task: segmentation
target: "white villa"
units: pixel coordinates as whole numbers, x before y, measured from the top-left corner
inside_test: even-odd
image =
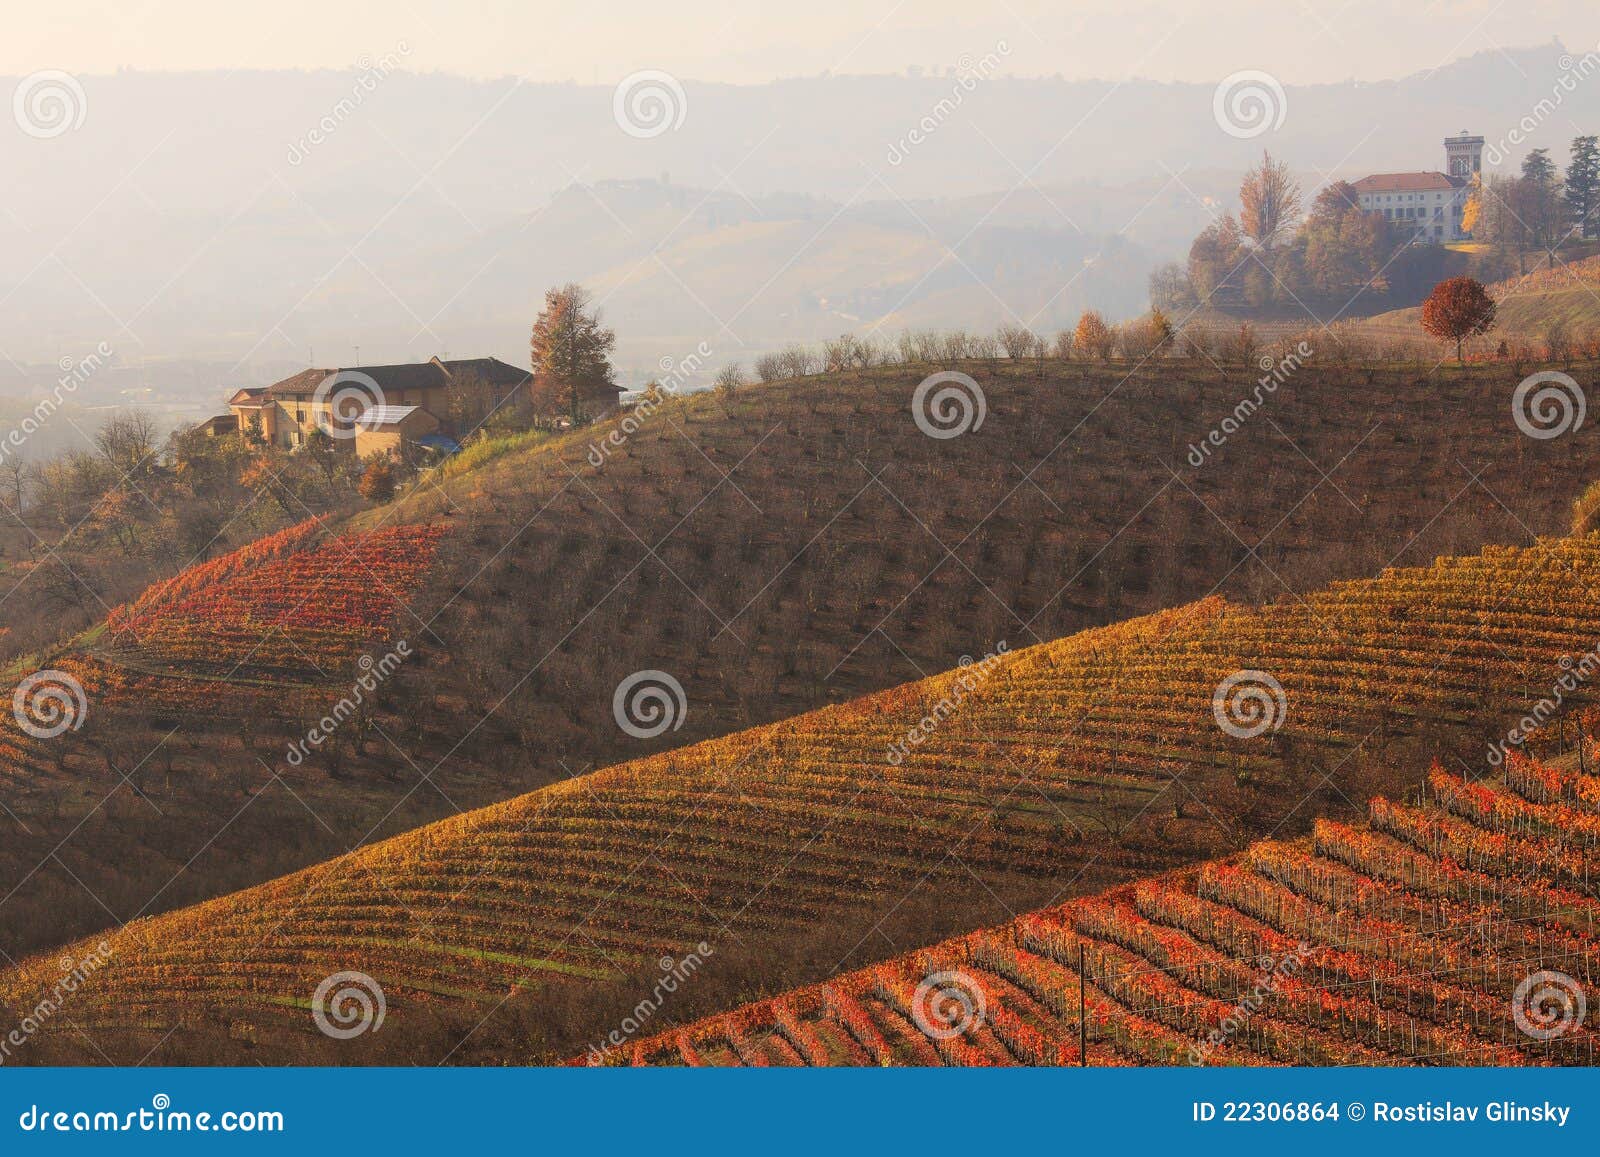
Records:
[[[1468,239],[1470,235],[1461,229],[1462,215],[1473,181],[1480,174],[1484,137],[1463,133],[1445,139],[1446,171],[1422,171],[1370,175],[1354,183],[1361,209],[1383,214],[1397,232],[1408,231],[1414,240],[1440,244]]]

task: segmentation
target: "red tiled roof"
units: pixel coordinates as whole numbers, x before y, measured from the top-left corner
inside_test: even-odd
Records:
[[[1353,183],[1358,193],[1392,192],[1441,191],[1464,187],[1467,183],[1464,179],[1437,172],[1407,172],[1369,175]]]

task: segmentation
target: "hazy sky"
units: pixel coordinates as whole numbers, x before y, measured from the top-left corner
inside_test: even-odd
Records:
[[[249,5],[211,0],[61,0],[51,3],[9,4],[0,49],[0,74],[23,75],[45,68],[97,74],[127,67],[149,70],[314,67],[346,68],[404,47],[406,67],[473,75],[611,83],[640,68],[664,69],[684,78],[745,83],[822,72],[901,72],[909,66],[941,68],[1006,46],[1006,70],[1022,75],[1208,81],[1242,68],[1269,68],[1285,83],[1384,78],[1422,71],[1475,52],[1561,40],[1570,48],[1588,50],[1600,43],[1600,6],[1589,0],[1278,0],[817,0],[777,3],[629,0],[577,4],[522,0],[277,0]]]

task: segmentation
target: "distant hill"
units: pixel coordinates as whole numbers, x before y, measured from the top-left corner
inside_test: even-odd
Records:
[[[1010,924],[932,946],[826,982],[579,1060],[585,1063],[758,1066],[807,1065],[1496,1065],[1595,1064],[1600,1032],[1559,1010],[1563,996],[1581,1010],[1595,1002],[1600,901],[1594,894],[1597,778],[1516,759],[1504,779],[1470,782],[1436,767],[1418,804],[1374,799],[1366,824],[1318,820],[1311,838],[1255,844],[1245,854],[1022,916]]]
[[[440,74],[331,72],[122,73],[80,77],[88,111],[82,127],[43,146],[20,132],[0,135],[0,169],[12,176],[0,229],[0,346],[15,360],[45,365],[106,339],[128,359],[148,359],[150,387],[177,358],[218,367],[219,381],[193,399],[204,404],[284,363],[348,359],[357,345],[370,363],[485,353],[520,362],[540,293],[568,278],[603,285],[629,380],[643,381],[659,359],[708,341],[720,360],[744,360],[788,340],[880,325],[985,326],[1022,317],[1048,329],[1088,304],[1125,317],[1143,309],[1149,269],[1181,255],[1267,145],[1307,181],[1437,165],[1443,136],[1466,127],[1489,135],[1547,97],[1567,68],[1557,45],[1487,52],[1395,81],[1288,86],[1283,128],[1264,137],[1237,140],[1215,122],[1215,85],[990,76],[914,148],[891,151],[953,92],[954,76],[812,76],[744,87],[684,80],[685,115],[679,129],[640,141],[615,122],[612,86],[476,81]],[[1580,84],[1523,147],[1564,149],[1573,127],[1600,123],[1600,92]],[[315,145],[306,138],[329,120],[337,126]]]
[[[1032,647],[990,649],[944,674],[784,722],[632,761],[346,854],[261,887],[105,934],[110,961],[73,994],[72,1019],[112,1058],[381,1060],[427,1055],[490,1062],[548,1059],[600,1039],[635,1007],[663,971],[694,955],[699,972],[670,1012],[677,1018],[778,992],[1004,916],[1240,848],[1262,834],[1294,835],[1318,817],[1351,816],[1372,795],[1415,784],[1417,760],[1439,757],[1473,777],[1491,771],[1487,744],[1571,669],[1600,622],[1600,536],[1545,540],[1339,584],[1252,610],[1213,599]],[[1462,795],[1463,823],[1375,805],[1379,832],[1368,836],[1319,820],[1313,861],[1286,883],[1323,890],[1335,859],[1377,878],[1414,882],[1406,854],[1378,849],[1392,837],[1419,845],[1440,863],[1416,885],[1442,905],[1474,902],[1490,869],[1518,877],[1520,862],[1551,875],[1490,888],[1504,918],[1549,919],[1569,930],[1541,942],[1570,962],[1577,934],[1590,932],[1593,898],[1562,899],[1597,866],[1578,809]],[[386,996],[389,1027],[354,1046],[316,1033],[306,1009],[327,976],[355,969],[375,980]],[[1143,993],[1132,1011],[1172,1024],[1160,991],[1142,987],[1096,943],[1096,1000]],[[1374,1057],[1362,1022],[1306,1037],[1313,1060]],[[30,1008],[58,951],[0,977],[0,998]],[[1512,832],[1479,839],[1475,815],[1509,816]],[[1366,897],[1360,915],[1409,910],[1410,900]],[[76,1054],[64,1026],[41,1057]],[[1136,957],[1153,950],[1132,925],[1121,942]],[[1535,838],[1533,830],[1574,832],[1570,847]],[[1591,788],[1556,781],[1545,804]],[[1085,904],[1076,913],[1115,923],[1118,911]],[[1596,702],[1579,680],[1565,707]],[[1344,885],[1316,894],[1347,909]],[[1026,988],[1029,964],[1017,975],[992,966]]]

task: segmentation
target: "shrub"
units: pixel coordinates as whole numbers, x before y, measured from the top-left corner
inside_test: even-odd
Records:
[[[393,462],[386,454],[374,457],[364,471],[358,485],[359,494],[370,502],[381,504],[391,501],[396,493],[396,480]]]
[[[1115,348],[1116,340],[1114,331],[1097,311],[1087,310],[1081,316],[1074,335],[1074,344],[1084,357],[1104,361],[1109,360]]]

